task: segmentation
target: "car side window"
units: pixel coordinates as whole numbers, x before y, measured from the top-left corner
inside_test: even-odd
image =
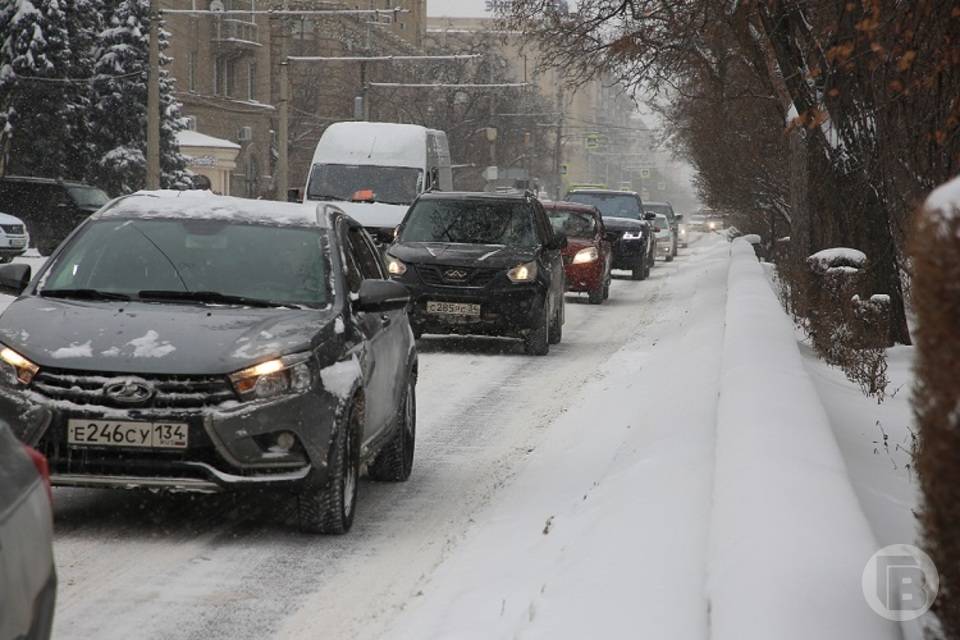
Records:
[[[349,242],[361,275],[363,279],[382,279],[385,277],[378,254],[369,241],[362,230],[355,228],[350,228],[348,231]]]
[[[549,219],[542,207],[539,203],[533,203],[533,215],[538,235],[542,245],[549,245],[555,236],[552,224],[550,224]]]
[[[347,286],[350,292],[355,293],[359,291],[361,283],[364,278],[359,265],[349,237],[348,228],[345,223],[338,224],[338,233],[345,272],[345,278]]]

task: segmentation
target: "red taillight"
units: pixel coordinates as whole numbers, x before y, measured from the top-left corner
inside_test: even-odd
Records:
[[[42,477],[46,487],[48,495],[52,504],[52,496],[49,466],[48,462],[45,456],[31,447],[25,445],[25,448],[29,456],[33,462],[38,472]]]

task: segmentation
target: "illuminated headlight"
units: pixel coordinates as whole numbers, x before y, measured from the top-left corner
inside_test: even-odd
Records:
[[[4,373],[9,374],[15,377],[16,381],[25,385],[30,383],[39,370],[39,366],[21,355],[9,347],[3,347],[0,351],[0,360],[6,365]]]
[[[538,271],[536,262],[529,262],[517,266],[511,269],[507,273],[507,277],[514,283],[524,283],[533,281],[536,279]]]
[[[679,230],[679,234],[682,236],[686,236],[687,232],[687,228],[685,227],[680,227]]]
[[[643,238],[643,232],[642,230],[635,233],[628,232],[624,232],[622,239],[625,240],[639,240]]]
[[[712,222],[709,222],[708,224],[708,228],[711,230],[715,230],[716,228],[716,223]]]
[[[407,270],[407,266],[403,262],[396,258],[388,255],[387,257],[387,269],[390,275],[398,276],[404,274]]]
[[[572,261],[573,264],[583,264],[593,262],[599,259],[599,254],[596,248],[591,246],[580,250],[576,253]]]
[[[312,375],[309,364],[311,353],[301,353],[267,361],[232,374],[229,379],[237,393],[245,400],[262,399],[274,397],[288,393],[306,391],[311,387]]]

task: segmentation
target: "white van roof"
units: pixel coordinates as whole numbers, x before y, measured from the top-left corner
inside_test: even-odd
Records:
[[[312,164],[356,164],[380,166],[411,167],[422,168],[426,165],[428,137],[428,132],[444,136],[443,132],[431,130],[418,125],[370,122],[355,122],[351,121],[334,123],[325,130],[317,146]]]

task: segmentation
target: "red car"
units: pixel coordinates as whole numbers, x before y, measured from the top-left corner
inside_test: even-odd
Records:
[[[601,304],[609,295],[612,262],[611,253],[611,243],[607,240],[600,211],[592,206],[568,202],[543,202],[544,207],[556,231],[560,231],[566,234],[568,241],[567,247],[562,251],[567,287],[567,291],[588,293],[590,304]]]

